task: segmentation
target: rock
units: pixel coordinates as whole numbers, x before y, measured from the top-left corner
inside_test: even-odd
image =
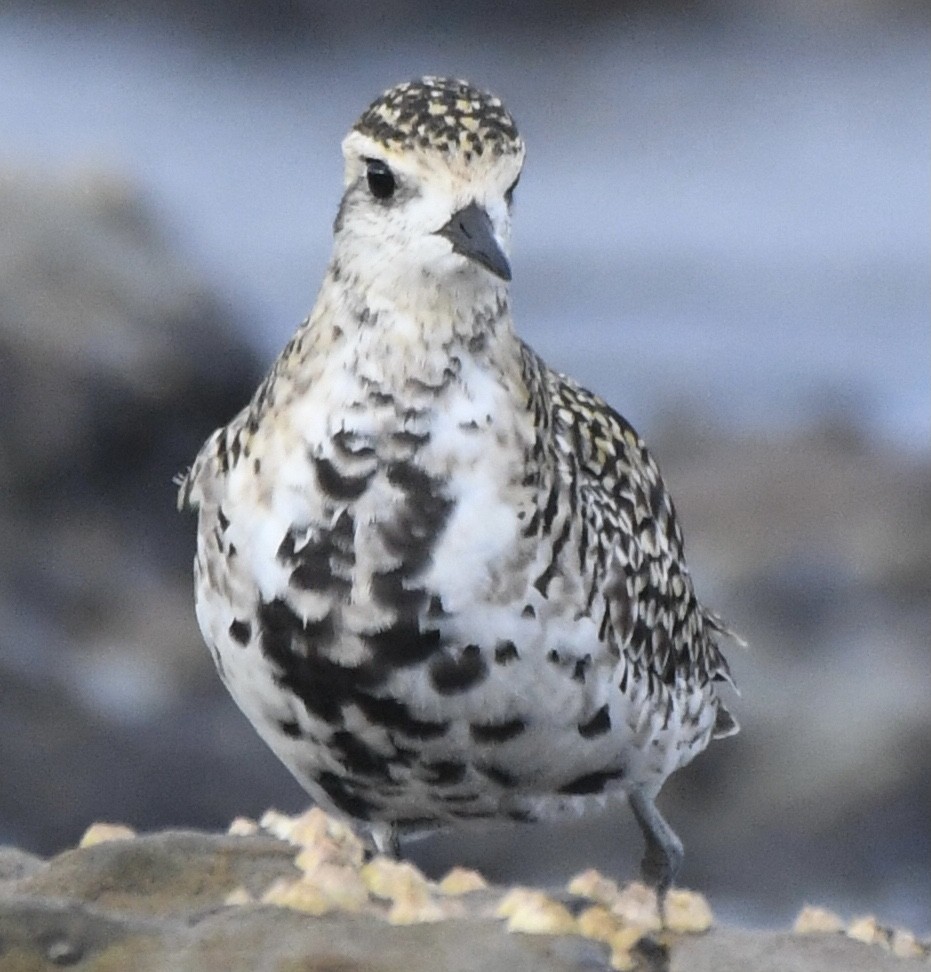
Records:
[[[134,188],[116,177],[93,173],[67,181],[54,181],[8,170],[0,172],[0,371],[4,418],[2,447],[4,484],[28,510],[43,513],[72,501],[86,502],[89,486],[123,499],[122,487],[151,500],[178,465],[187,462],[204,436],[204,426],[227,419],[244,404],[258,373],[254,359],[236,337],[227,312],[169,244]],[[158,506],[150,503],[125,512],[135,517],[157,515]]]
[[[246,751],[211,757],[214,713],[229,706],[193,620],[190,573],[194,524],[176,513],[173,475],[190,462],[203,439],[244,404],[259,378],[259,367],[240,339],[230,315],[167,237],[145,200],[120,178],[94,173],[59,179],[0,169],[0,570],[0,766],[0,837],[47,852],[73,842],[92,817],[115,813],[150,827],[165,813],[180,822],[176,805],[197,803],[221,823],[244,784],[238,761],[249,785],[257,781],[248,755],[252,734],[244,732]],[[157,751],[166,768],[181,764],[171,788],[150,766]],[[232,771],[214,775],[218,761]],[[191,696],[201,699],[192,714]]]
[[[492,888],[479,881],[474,891],[455,896],[456,907],[440,920],[433,917],[400,926],[391,923],[390,902],[402,887],[373,889],[365,910],[357,913],[336,908],[314,918],[295,908],[257,903],[266,888],[282,882],[312,883],[316,870],[302,871],[294,861],[317,851],[315,868],[337,864],[364,872],[366,867],[352,842],[338,833],[339,823],[314,810],[297,821],[289,843],[260,832],[247,836],[168,832],[106,842],[65,852],[39,868],[24,866],[19,875],[0,882],[0,963],[5,970],[50,968],[65,965],[90,970],[132,969],[136,972],[256,972],[288,970],[359,972],[470,972],[504,969],[514,972],[579,972],[610,968],[660,972],[745,972],[894,972],[927,966],[927,945],[917,945],[922,960],[896,958],[887,949],[840,934],[737,931],[720,927],[698,935],[636,929],[616,906],[628,894],[591,871],[574,885],[603,889],[598,906],[624,935],[595,930],[590,933],[572,917],[594,902],[566,892],[554,896],[540,889]],[[516,913],[536,901],[542,917],[557,908],[562,916],[559,926],[523,920],[519,926],[537,933],[508,930]],[[407,865],[395,865],[429,895],[444,900],[444,890]],[[11,851],[1,851],[0,864],[11,859]]]
[[[927,960],[902,960],[875,947],[865,947],[842,935],[795,936],[788,932],[764,932],[730,929],[715,931],[704,938],[691,938],[678,954],[674,952],[669,972],[784,972],[893,972],[927,968]]]
[[[14,847],[0,845],[0,883],[14,881],[33,874],[45,868],[45,862],[40,858]]]

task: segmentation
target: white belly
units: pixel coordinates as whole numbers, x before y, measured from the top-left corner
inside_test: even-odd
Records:
[[[587,610],[579,581],[560,576],[542,593],[535,584],[552,553],[552,544],[522,534],[540,500],[538,487],[523,483],[530,429],[520,425],[493,379],[478,372],[461,393],[431,408],[387,402],[337,410],[310,392],[261,460],[261,478],[249,462],[231,469],[225,495],[201,508],[197,572],[197,617],[230,693],[270,746],[319,803],[358,817],[393,820],[442,819],[506,814],[535,816],[572,807],[583,797],[621,791],[632,784],[650,791],[706,744],[714,715],[682,689],[661,712],[633,678],[626,693],[619,689],[628,662],[599,638],[602,598]],[[509,415],[510,426],[496,427],[494,415]]]

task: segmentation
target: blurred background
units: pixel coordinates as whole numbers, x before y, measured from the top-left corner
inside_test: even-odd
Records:
[[[91,820],[120,820],[138,828],[223,827],[236,815],[303,808],[306,798],[225,695],[194,624],[190,574],[195,522],[174,512],[173,474],[190,462],[206,434],[235,413],[312,302],[325,265],[341,183],[340,139],[361,111],[385,86],[426,72],[461,75],[503,96],[530,147],[515,219],[513,303],[521,332],[550,362],[606,396],[650,441],[676,497],[698,589],[752,644],[729,652],[743,696],[732,705],[744,728],[670,781],[659,801],[688,848],[681,883],[707,891],[718,914],[742,924],[784,924],[806,900],[927,931],[931,920],[929,587],[931,583],[931,376],[929,372],[929,23],[926,3],[897,0],[734,0],[708,3],[556,2],[438,6],[413,0],[344,4],[333,0],[6,2],[0,5],[0,840],[47,855],[74,844]],[[496,879],[552,881],[593,864],[620,878],[634,875],[642,844],[623,806],[600,818],[562,827],[487,828],[467,836],[435,835],[407,848],[429,870],[469,863]]]

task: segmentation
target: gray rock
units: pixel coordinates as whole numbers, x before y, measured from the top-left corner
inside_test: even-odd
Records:
[[[43,859],[12,846],[0,846],[0,883],[19,880],[25,876],[29,876],[43,869],[46,865]]]
[[[258,896],[276,877],[293,877],[298,873],[291,862],[296,849],[268,837],[234,837],[170,832],[66,852],[41,869],[0,885],[0,964],[5,968],[44,968],[60,965],[90,970],[131,969],[135,972],[280,972],[294,969],[309,972],[479,972],[608,972],[607,947],[577,936],[508,934],[503,922],[469,908],[462,918],[395,928],[373,915],[335,914],[317,917],[266,905],[224,905],[226,894],[242,885]],[[663,943],[644,938],[633,951],[641,972],[747,972],[900,972],[927,967],[926,963],[895,958],[875,946],[864,945],[838,935],[795,936],[780,932],[735,931],[724,927],[702,936],[671,936]]]
[[[212,721],[218,711],[237,723],[200,641],[190,599],[191,523],[176,514],[173,477],[192,457],[203,439],[244,404],[260,375],[255,360],[239,338],[230,315],[160,227],[148,204],[120,178],[90,174],[60,180],[0,169],[0,673],[3,697],[0,706],[0,838],[47,852],[75,841],[89,820],[116,814],[141,825],[212,816],[214,825],[230,819],[229,803],[246,789],[261,790],[282,769],[248,758],[262,749],[247,732],[217,735]]]

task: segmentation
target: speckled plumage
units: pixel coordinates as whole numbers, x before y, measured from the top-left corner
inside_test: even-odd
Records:
[[[400,84],[389,90],[373,102],[355,125],[353,129],[393,149],[438,151],[447,155],[458,154],[481,156],[487,152],[493,154],[523,154],[523,146],[513,120],[497,97],[478,90],[466,82],[441,78],[428,77]]]
[[[718,736],[737,729],[717,694],[729,671],[715,639],[724,627],[695,599],[674,509],[656,465],[632,427],[602,400],[546,366],[513,332],[507,289],[511,196],[525,153],[513,121],[498,100],[462,82],[431,78],[392,88],[366,111],[345,140],[346,188],[335,226],[334,252],[316,304],[244,411],[208,439],[181,485],[181,503],[199,510],[196,582],[198,620],[221,676],[245,714],[316,801],[384,832],[473,818],[533,819],[577,808],[593,797],[627,793],[647,841],[644,872],[662,891],[674,875],[682,849],[652,803],[664,780]]]

